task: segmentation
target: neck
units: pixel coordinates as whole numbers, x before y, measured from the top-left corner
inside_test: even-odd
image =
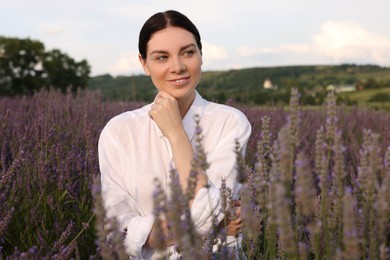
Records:
[[[182,119],[184,118],[191,106],[195,98],[195,90],[192,94],[187,96],[180,99],[177,99],[180,113]]]

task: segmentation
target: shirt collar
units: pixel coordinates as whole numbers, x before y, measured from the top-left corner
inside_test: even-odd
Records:
[[[189,139],[192,140],[193,137],[195,133],[195,126],[196,128],[195,121],[195,116],[198,115],[200,120],[202,118],[203,114],[204,105],[204,101],[200,94],[195,90],[195,97],[193,102],[190,108],[183,119],[183,126],[186,133]],[[155,122],[153,120],[156,130],[156,131],[159,137],[163,137],[164,135],[163,134]]]
[[[200,120],[202,118],[203,114],[204,105],[204,101],[200,94],[196,91],[195,92],[195,97],[193,102],[189,110],[183,119],[183,125],[185,132],[186,130],[187,135],[190,140],[194,137],[196,125],[195,122],[195,116],[198,115]]]

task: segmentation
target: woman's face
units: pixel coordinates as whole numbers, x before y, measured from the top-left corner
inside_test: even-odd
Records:
[[[195,39],[192,33],[179,27],[168,27],[153,34],[147,45],[147,56],[145,60],[139,57],[146,74],[150,76],[154,84],[159,91],[164,90],[166,91],[178,100],[187,98],[192,100],[195,93],[195,89],[201,78],[201,74],[202,56]]]

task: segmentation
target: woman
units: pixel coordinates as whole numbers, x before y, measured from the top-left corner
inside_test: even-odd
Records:
[[[252,128],[244,114],[234,108],[206,101],[195,90],[201,78],[202,48],[199,32],[193,23],[184,15],[176,11],[166,11],[152,16],[145,23],[140,32],[139,39],[139,59],[145,72],[151,79],[158,92],[153,103],[136,110],[123,113],[110,120],[102,131],[99,141],[99,159],[101,175],[102,194],[108,216],[116,218],[121,230],[127,227],[127,236],[125,240],[125,247],[131,258],[148,259],[156,255],[154,248],[156,244],[156,237],[154,225],[152,192],[154,187],[153,181],[157,176],[163,188],[168,189],[170,167],[176,168],[181,186],[185,191],[194,153],[195,115],[199,116],[200,124],[204,138],[204,147],[210,167],[206,172],[199,172],[194,198],[190,203],[192,219],[199,234],[204,235],[212,228],[212,215],[217,214],[220,221],[224,217],[220,211],[220,190],[222,179],[226,179],[226,186],[237,192],[235,164],[236,155],[234,151],[235,141],[239,140],[244,152]],[[228,232],[233,235],[241,225],[240,217],[230,222]],[[172,246],[172,241],[168,241],[166,247]]]

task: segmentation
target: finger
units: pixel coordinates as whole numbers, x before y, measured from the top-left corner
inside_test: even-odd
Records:
[[[238,218],[234,220],[235,224],[241,224],[242,222],[242,220],[239,216]]]
[[[231,232],[229,232],[230,234],[228,235],[236,235],[240,232],[241,228],[241,226],[236,226],[232,227],[229,231]]]
[[[167,98],[161,95],[157,96],[156,97],[153,104],[164,106],[164,107],[168,105],[168,103],[175,100],[176,99],[173,99]]]
[[[148,112],[149,117],[152,119],[153,119],[153,112],[154,111],[150,110]]]
[[[162,90],[158,93],[158,95],[161,99],[162,98],[170,100],[176,100],[171,94],[166,91]]]
[[[233,203],[234,207],[237,207],[241,205],[241,201],[239,200],[234,200]]]
[[[154,100],[154,103],[152,104],[162,104],[162,103],[164,99],[161,95],[157,95]]]
[[[242,224],[236,226],[236,231],[239,232],[242,230]]]
[[[157,94],[154,99],[154,103],[155,102],[160,98],[160,92],[158,93]]]
[[[159,95],[162,97],[167,97],[171,96],[168,92],[164,90],[160,90],[158,94]]]
[[[154,102],[161,102],[161,100],[168,99],[169,99],[170,95],[166,92],[164,91],[160,91],[160,93],[159,91],[155,97]]]
[[[236,216],[240,217],[241,211],[241,207],[240,206],[236,208]]]

